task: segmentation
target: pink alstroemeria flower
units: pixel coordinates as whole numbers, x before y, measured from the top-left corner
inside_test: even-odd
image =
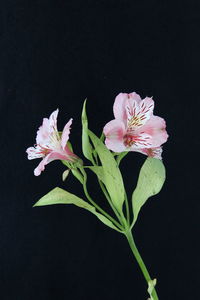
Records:
[[[132,151],[140,152],[146,155],[157,158],[161,159],[162,148],[160,146],[167,141],[168,135],[166,131],[166,125],[164,119],[153,115],[154,103],[153,99],[148,97],[142,100],[139,95],[134,92],[129,94],[124,93],[120,93],[115,99],[113,110],[114,112],[115,119],[107,123],[104,128],[103,131],[106,138],[105,141],[107,148],[115,152]]]
[[[38,132],[37,130],[36,145],[33,147],[29,147],[26,151],[28,155],[28,159],[30,160],[38,158],[43,158],[42,160],[34,171],[34,176],[39,176],[44,169],[47,164],[54,160],[65,160],[73,162],[78,157],[73,153],[72,153],[67,145],[67,141],[69,139],[70,127],[72,123],[72,119],[70,119],[64,128],[61,137],[57,129],[57,121],[58,109],[52,113],[49,118],[44,118],[42,126],[40,126]]]

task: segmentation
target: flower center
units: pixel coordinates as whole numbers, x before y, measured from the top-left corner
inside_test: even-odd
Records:
[[[127,147],[131,147],[135,142],[134,136],[130,135],[131,134],[126,134],[124,137],[123,141],[125,146]]]
[[[128,147],[132,147],[130,146],[135,145],[135,147],[144,148],[151,146],[150,140],[150,136],[146,135],[146,136],[138,134],[131,132],[127,131],[129,132],[125,134],[123,140],[125,146]]]
[[[48,155],[52,150],[46,147],[41,145],[36,145],[39,146],[40,151],[39,149],[38,154],[42,154],[44,156]]]

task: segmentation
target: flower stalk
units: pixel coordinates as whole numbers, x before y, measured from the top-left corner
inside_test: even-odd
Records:
[[[134,241],[133,236],[131,230],[129,230],[125,232],[124,233],[126,237],[133,254],[140,268],[147,283],[148,285],[151,280],[152,280],[148,271],[140,254],[138,250]],[[154,286],[152,293],[152,299],[155,300],[159,300],[155,287]]]

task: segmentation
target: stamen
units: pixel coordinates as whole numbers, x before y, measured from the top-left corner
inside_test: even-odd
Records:
[[[124,136],[124,145],[127,147],[131,147],[135,142],[133,138],[133,136],[127,134],[127,135]]]
[[[144,137],[144,138],[140,136],[130,134],[126,134],[124,137],[124,141],[123,139],[124,144],[126,147],[130,147],[135,144],[141,145],[143,147],[147,147],[152,146],[150,145],[152,144],[147,141],[151,138],[148,136]]]

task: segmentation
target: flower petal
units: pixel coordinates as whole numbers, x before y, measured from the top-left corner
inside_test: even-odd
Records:
[[[141,100],[140,96],[137,93],[133,92],[129,94],[125,93],[121,93],[115,98],[114,107],[113,105],[113,110],[115,118],[120,120],[124,122],[126,124],[127,117],[126,104],[128,99],[133,99],[130,101],[133,101],[140,102]]]
[[[123,139],[125,132],[125,127],[123,122],[119,120],[112,120],[106,124],[103,130],[103,132],[106,137],[105,143],[108,149],[109,149],[115,152],[122,152],[127,150],[124,144]]]
[[[57,133],[57,121],[58,109],[52,113],[49,118],[50,119],[44,117],[42,125],[39,128],[37,132],[36,143],[42,145],[47,145],[49,144],[50,136],[52,133],[56,131]]]
[[[69,138],[70,131],[70,127],[72,123],[72,117],[65,126],[62,133],[61,142],[61,146],[63,149],[63,151]]]
[[[130,130],[134,130],[139,127],[143,126],[151,117],[153,113],[154,106],[154,102],[152,98],[148,98],[147,96],[144,100],[139,101],[136,99],[132,97],[131,97],[127,100],[126,104],[127,122],[127,126]]]
[[[40,158],[44,156],[41,152],[41,151],[40,147],[36,146],[37,147],[29,147],[26,151],[26,152],[28,155],[28,159],[30,160]]]
[[[126,118],[127,118],[126,114],[125,105],[128,95],[129,94],[124,93],[120,93],[120,95],[119,93],[115,99],[114,105],[113,108],[113,112],[116,119],[126,122]]]
[[[64,149],[65,154],[66,156],[65,160],[72,161],[73,162],[77,160],[78,158],[78,156],[73,153],[69,148],[67,144]]]
[[[56,152],[52,151],[52,152],[45,156],[43,159],[36,168],[35,167],[34,174],[35,176],[39,176],[40,175],[42,171],[44,171],[46,165],[51,162],[55,160],[67,160],[67,156],[65,154],[58,152]]]
[[[146,155],[150,157],[156,158],[161,160],[162,158],[162,147],[155,147],[157,148],[152,148],[136,149],[135,151]]]
[[[49,120],[50,133],[55,132],[53,131],[57,131],[57,118],[59,110],[58,109],[56,110],[50,115]]]
[[[45,145],[43,144],[48,144],[49,140],[49,134],[50,130],[49,125],[49,120],[46,118],[44,118],[43,121],[43,123],[39,128],[37,132],[36,143],[38,144]]]
[[[130,93],[128,94],[128,98],[138,102],[138,104],[141,100],[141,97],[135,92]]]
[[[140,132],[144,132],[152,136],[151,137],[152,146],[153,148],[161,146],[161,145],[167,141],[168,135],[166,131],[166,124],[164,119],[157,116],[152,116],[147,122],[145,125],[140,128]]]

